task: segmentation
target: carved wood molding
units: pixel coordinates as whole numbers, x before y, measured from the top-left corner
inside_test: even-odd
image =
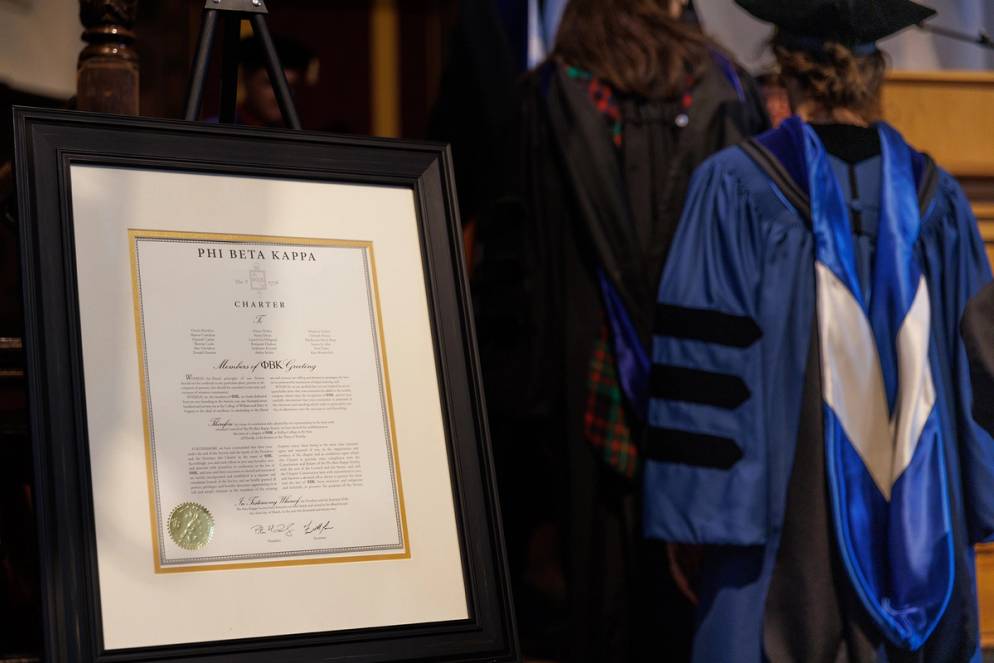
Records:
[[[78,109],[132,115],[138,115],[139,87],[138,53],[132,48],[136,37],[133,29],[137,12],[137,0],[80,0],[80,19],[84,29],[82,37],[87,44],[79,55],[78,72],[77,105]]]
[[[0,337],[0,381],[13,379],[20,380],[24,378],[23,357],[22,351],[23,347],[22,339],[15,337]]]
[[[80,20],[84,27],[83,39],[88,43],[80,55],[80,63],[92,57],[113,57],[128,61],[138,61],[138,56],[132,47],[135,37],[133,30],[137,12],[137,0],[80,0]]]
[[[80,0],[80,19],[84,26],[103,24],[115,24],[129,27],[134,25],[137,13],[137,0]]]

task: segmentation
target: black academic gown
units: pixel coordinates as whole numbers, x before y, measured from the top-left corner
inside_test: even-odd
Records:
[[[453,152],[456,180],[463,223],[468,223],[482,213],[486,213],[504,183],[501,173],[507,166],[505,159],[509,127],[514,115],[515,84],[525,69],[526,2],[500,2],[493,0],[464,0],[459,3],[458,14],[449,39],[446,65],[427,129],[427,137],[449,143]]]
[[[548,63],[523,82],[517,129],[520,169],[493,216],[480,225],[483,258],[474,277],[480,346],[524,650],[568,661],[678,661],[687,656],[690,610],[667,577],[665,550],[641,543],[639,480],[626,480],[599,461],[583,437],[589,357],[605,319],[597,273],[600,269],[616,290],[641,338],[648,343],[655,289],[676,226],[691,172],[708,155],[765,128],[767,121],[758,95],[748,79],[732,79],[718,60],[694,86],[688,126],[678,128],[679,100],[621,99],[623,148],[614,147],[605,120],[579,83],[568,78],[562,65]],[[637,418],[630,417],[636,438],[640,432]]]
[[[992,435],[994,435],[994,284],[990,284],[977,293],[968,304],[961,323],[961,330],[970,364],[970,372],[974,395],[972,410],[974,419]]]

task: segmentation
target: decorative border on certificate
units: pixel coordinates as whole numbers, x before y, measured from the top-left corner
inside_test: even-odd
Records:
[[[410,552],[381,312],[372,242],[363,241],[129,229],[128,234],[143,420],[153,556],[156,573],[168,573],[410,558]],[[164,504],[160,483],[160,459],[157,450],[157,429],[154,416],[145,305],[140,248],[144,242],[195,244],[226,251],[261,250],[277,252],[321,248],[361,251],[366,303],[373,336],[372,343],[386,456],[396,529],[396,540],[360,545],[230,553],[217,555],[202,554],[214,537],[217,515],[196,502],[196,494],[180,504]],[[257,265],[248,270],[247,285],[252,293],[266,289],[266,272]],[[167,537],[190,556],[171,557],[167,553]]]

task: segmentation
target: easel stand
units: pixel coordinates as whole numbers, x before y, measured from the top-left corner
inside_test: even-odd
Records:
[[[265,19],[268,13],[263,0],[207,0],[193,66],[185,110],[184,119],[194,121],[198,119],[200,114],[204,89],[213,43],[219,20],[224,23],[221,87],[220,122],[229,124],[235,122],[239,57],[240,25],[242,20],[249,20],[255,35],[260,41],[264,52],[268,76],[287,127],[299,130],[301,127],[283,70]]]

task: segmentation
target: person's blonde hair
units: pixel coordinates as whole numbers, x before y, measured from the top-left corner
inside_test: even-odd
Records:
[[[881,90],[887,65],[885,55],[878,50],[866,55],[857,55],[850,48],[835,42],[826,42],[818,53],[791,47],[774,37],[771,45],[778,64],[781,80],[788,85],[793,82],[804,101],[810,102],[819,110],[829,114],[836,109],[845,109],[853,112],[868,123],[878,120],[881,114]]]

